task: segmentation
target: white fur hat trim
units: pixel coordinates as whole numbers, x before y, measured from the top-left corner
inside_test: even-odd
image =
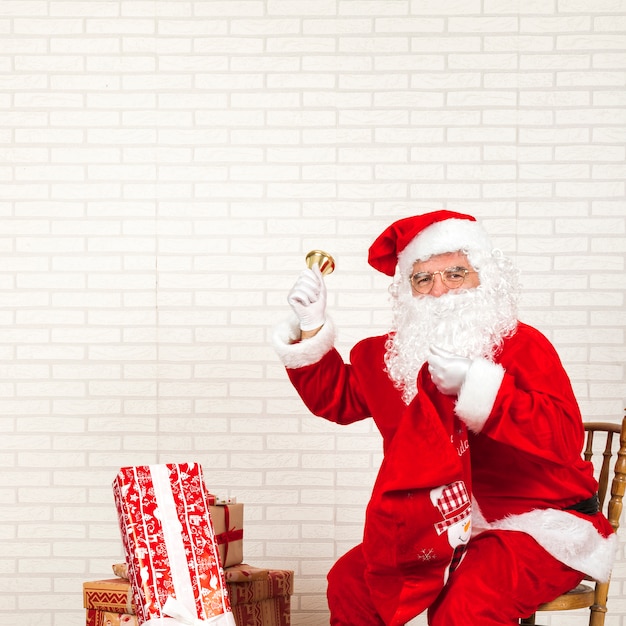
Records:
[[[409,274],[414,263],[419,260],[425,260],[434,255],[465,250],[480,250],[489,253],[494,249],[489,236],[478,222],[452,218],[433,224],[425,229],[410,242],[398,256],[398,268],[402,274]]]

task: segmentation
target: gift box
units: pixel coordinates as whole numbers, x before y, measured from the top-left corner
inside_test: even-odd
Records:
[[[103,612],[134,614],[135,612],[133,602],[132,588],[128,579],[118,578],[113,578],[83,583],[83,604],[86,609]]]
[[[210,516],[213,524],[213,528],[218,546],[220,561],[223,567],[229,567],[243,563],[243,504],[234,503],[234,504],[222,504],[209,507]]]
[[[169,617],[184,623],[209,620],[216,626],[235,626],[209,512],[206,489],[200,464],[164,464],[121,468],[113,483],[113,488],[132,592],[134,608],[138,624]]]
[[[290,626],[290,602],[293,591],[293,571],[287,570],[269,570],[267,576],[244,582],[232,582],[228,584],[232,608],[237,626]]]
[[[136,615],[107,611],[101,611],[94,609],[87,609],[86,626],[137,626],[137,617]]]
[[[290,626],[290,603],[293,592],[293,570],[268,570],[241,564],[224,571],[236,626]],[[84,606],[87,612],[86,619],[86,626],[138,626],[137,618],[134,614],[133,598],[129,580],[122,578],[114,578],[83,583]]]

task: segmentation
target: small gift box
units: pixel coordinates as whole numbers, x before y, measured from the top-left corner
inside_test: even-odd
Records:
[[[215,506],[210,506],[209,508],[220,556],[220,561],[223,567],[229,567],[243,563],[243,504],[219,504]]]
[[[247,582],[233,582],[228,584],[232,604],[232,608],[237,624],[241,626],[291,626],[290,613],[291,596],[293,592],[293,570],[269,570],[266,576],[255,577]]]
[[[218,549],[210,517],[206,490],[200,465],[192,464],[164,464],[121,468],[113,484],[114,494],[133,596],[133,603],[139,625],[160,624],[165,617],[171,625],[204,622],[217,626],[236,626],[232,613],[219,558]]]
[[[83,602],[85,608],[103,612],[124,613],[130,614],[134,613],[132,589],[127,579],[115,578],[83,583]]]
[[[86,622],[86,626],[137,626],[137,618],[135,615],[116,612],[104,611],[93,609],[87,609]]]

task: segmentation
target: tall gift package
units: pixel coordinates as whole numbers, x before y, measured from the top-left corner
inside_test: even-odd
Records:
[[[210,516],[206,489],[201,466],[196,463],[182,464],[161,464],[121,468],[113,483],[113,489],[138,624],[149,626],[173,626],[206,623],[212,626],[236,626],[231,608]]]

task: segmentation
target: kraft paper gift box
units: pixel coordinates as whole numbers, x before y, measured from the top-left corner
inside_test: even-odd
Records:
[[[87,582],[83,583],[83,603],[85,608],[103,612],[134,614],[133,597],[131,585],[128,579],[120,578],[107,579]]]
[[[225,570],[225,575],[232,604],[232,609],[236,626],[290,626],[290,602],[293,591],[293,570],[266,570],[242,564]],[[87,610],[86,626],[138,626],[132,603],[131,583],[125,578],[117,578],[83,583],[84,606]]]
[[[225,568],[243,563],[243,504],[236,503],[234,504],[219,504],[215,506],[210,506],[209,510],[217,543],[220,556],[220,561]]]
[[[138,624],[150,626],[167,622],[172,625],[192,623],[196,620],[216,626],[236,626],[231,609],[207,502],[208,492],[204,483],[202,469],[198,463],[182,464],[162,464],[121,468],[113,483],[113,489]]]
[[[137,626],[137,620],[132,602],[132,590],[129,580],[116,578],[83,583],[83,603],[86,610],[86,626]]]
[[[137,626],[137,615],[105,611],[101,611],[94,609],[87,609],[86,626]]]
[[[293,591],[293,571],[287,570],[269,570],[267,576],[246,582],[233,582],[228,584],[233,612],[238,626],[290,626],[290,602]]]

